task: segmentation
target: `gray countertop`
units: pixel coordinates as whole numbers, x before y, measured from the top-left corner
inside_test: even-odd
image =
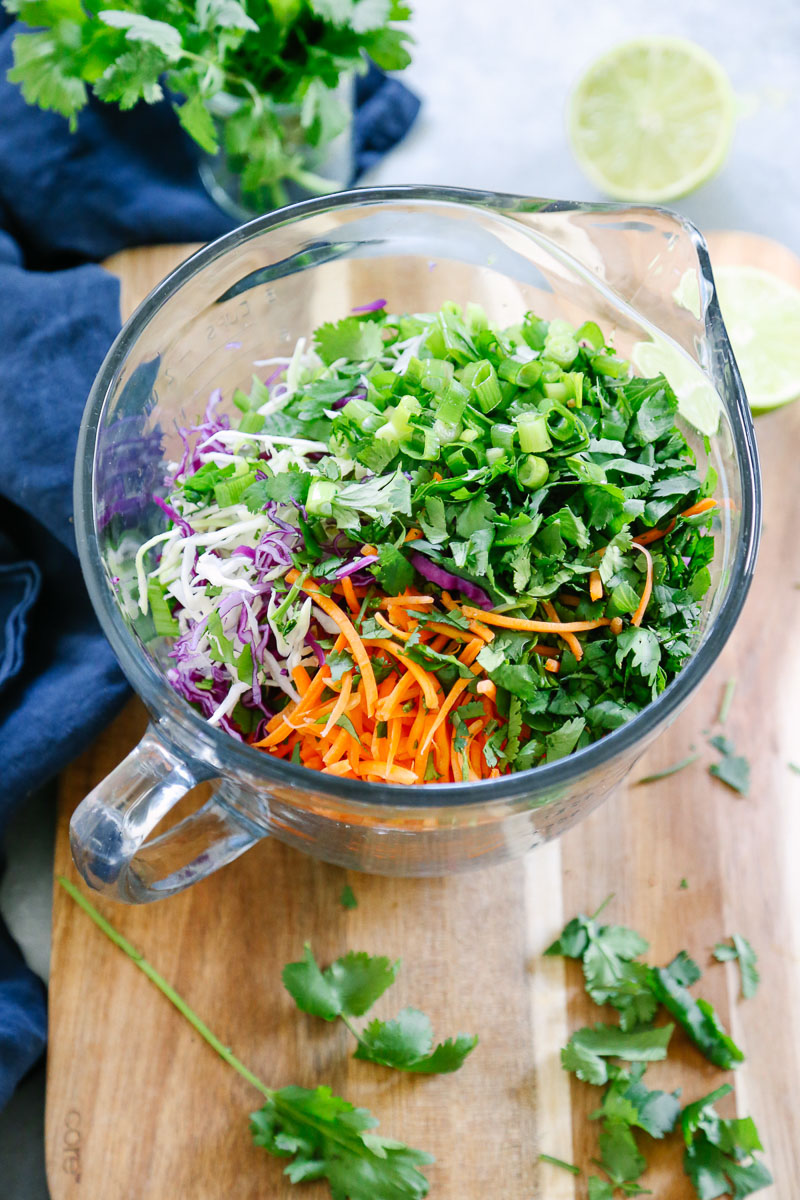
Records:
[[[644,4],[642,0],[579,0],[570,4],[533,5],[511,0],[417,0],[415,60],[405,78],[424,100],[423,112],[409,138],[362,181],[367,184],[430,183],[457,185],[562,199],[602,199],[582,175],[570,153],[565,134],[564,110],[570,89],[592,58],[620,41],[646,33],[668,33],[692,37],[712,52],[728,70],[739,100],[740,117],[729,159],[715,179],[675,206],[702,229],[743,229],[774,237],[800,252],[800,165],[797,132],[800,127],[800,6],[793,0],[688,0]],[[9,867],[0,890],[0,907],[33,968],[46,978],[49,954],[52,841],[52,792],[33,799],[13,826],[8,845]],[[42,1151],[44,1074],[41,1067],[30,1076],[0,1118],[0,1173],[4,1200],[47,1200]]]

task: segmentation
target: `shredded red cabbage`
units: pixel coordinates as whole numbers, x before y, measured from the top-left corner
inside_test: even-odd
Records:
[[[376,312],[386,307],[386,299],[377,299],[369,303],[351,308],[351,312],[355,314],[371,312]]]
[[[482,608],[492,609],[492,602],[488,595],[478,586],[470,581],[461,578],[429,560],[417,551],[410,555],[410,561],[417,571],[426,579],[444,589],[451,590],[457,590],[475,604]]]

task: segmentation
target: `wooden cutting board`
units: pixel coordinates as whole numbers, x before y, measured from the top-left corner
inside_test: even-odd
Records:
[[[379,1115],[383,1131],[435,1153],[430,1194],[440,1200],[584,1200],[586,1183],[537,1160],[541,1151],[587,1166],[596,1150],[596,1126],[586,1120],[600,1093],[563,1073],[557,1053],[571,1030],[600,1015],[583,994],[579,969],[540,954],[569,916],[594,909],[612,891],[608,917],[646,933],[656,962],[686,947],[708,970],[701,986],[748,1055],[723,1110],[756,1117],[776,1181],[763,1200],[795,1200],[800,1176],[800,1019],[800,778],[786,764],[800,760],[800,574],[799,403],[757,421],[764,476],[766,523],[758,573],[742,619],[718,666],[673,727],[653,746],[635,774],[644,775],[684,757],[695,744],[702,760],[674,777],[646,787],[628,786],[560,841],[506,866],[449,879],[403,880],[360,876],[312,860],[274,841],[265,841],[236,863],[172,900],[140,909],[98,905],[182,993],[233,1050],[271,1085],[324,1083]],[[46,1152],[52,1200],[256,1200],[326,1196],[325,1184],[292,1187],[281,1175],[281,1164],[252,1146],[246,1116],[260,1098],[214,1055],[147,980],[56,887],[54,898]],[[281,967],[299,956],[306,938],[324,962],[352,947],[403,958],[401,978],[375,1010],[385,1016],[410,1003],[429,1011],[438,1034],[478,1031],[481,1043],[459,1074],[426,1080],[355,1062],[347,1031],[298,1013],[280,983]],[[62,777],[55,868],[75,879],[66,830],[75,804],[132,748],[146,722],[136,700]],[[752,794],[743,800],[708,775],[707,731],[713,731],[724,683],[733,676],[739,683],[725,730],[752,762]],[[183,247],[125,252],[110,263],[122,278],[125,313],[187,252]],[[679,1034],[668,1063],[652,1067],[647,1078],[696,1098],[724,1080]],[[711,965],[709,948],[734,930],[747,936],[758,951],[763,983],[755,999],[740,1001],[735,966]],[[657,1145],[642,1137],[652,1167],[644,1181],[660,1200],[690,1200],[693,1192],[682,1172],[678,1137]],[[800,262],[757,237],[726,234],[712,238],[715,261],[758,261],[800,283]],[[346,882],[354,888],[359,907],[345,912],[337,900]]]

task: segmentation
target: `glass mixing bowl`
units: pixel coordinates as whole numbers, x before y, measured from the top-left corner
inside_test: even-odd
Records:
[[[734,626],[749,587],[758,544],[760,496],[756,446],[747,402],[718,306],[706,246],[694,226],[663,209],[561,202],[444,188],[393,187],[355,190],[304,202],[254,220],[194,254],[153,291],[122,329],[99,372],[84,414],[76,465],[75,520],[81,563],[97,614],[127,676],[153,718],[142,743],[79,805],[70,827],[74,859],[89,885],[127,903],[147,901],[176,892],[236,857],[263,836],[274,836],[335,864],[376,873],[414,875],[442,874],[505,860],[561,833],[596,807],[623,778],[654,737],[674,718],[714,663]],[[177,427],[196,420],[212,390],[221,386],[228,406],[234,387],[249,389],[254,361],[289,352],[298,337],[378,295],[393,311],[429,311],[449,299],[481,304],[495,323],[510,324],[530,308],[546,318],[595,319],[623,355],[666,373],[701,432],[684,425],[701,463],[717,471],[718,540],[700,633],[692,657],[678,678],[640,715],[569,758],[495,780],[410,787],[334,778],[264,754],[208,725],[170,686],[165,677],[168,644],[144,640],[135,602],[135,548],[165,526],[152,494],[166,492],[166,463],[181,458]],[[169,810],[202,780],[213,791],[210,799],[168,831],[150,835]]]

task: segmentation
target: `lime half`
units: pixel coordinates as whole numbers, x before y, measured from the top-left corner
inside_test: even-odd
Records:
[[[712,177],[726,158],[735,124],[735,97],[725,70],[709,53],[695,43],[676,37],[654,36],[623,43],[595,61],[581,79],[570,98],[567,127],[572,148],[581,168],[595,185],[613,197],[642,202],[666,202],[687,193]]]
[[[800,290],[774,275],[758,268],[728,266],[715,269],[715,282],[720,307],[752,411],[762,412],[784,405],[800,397]]]

